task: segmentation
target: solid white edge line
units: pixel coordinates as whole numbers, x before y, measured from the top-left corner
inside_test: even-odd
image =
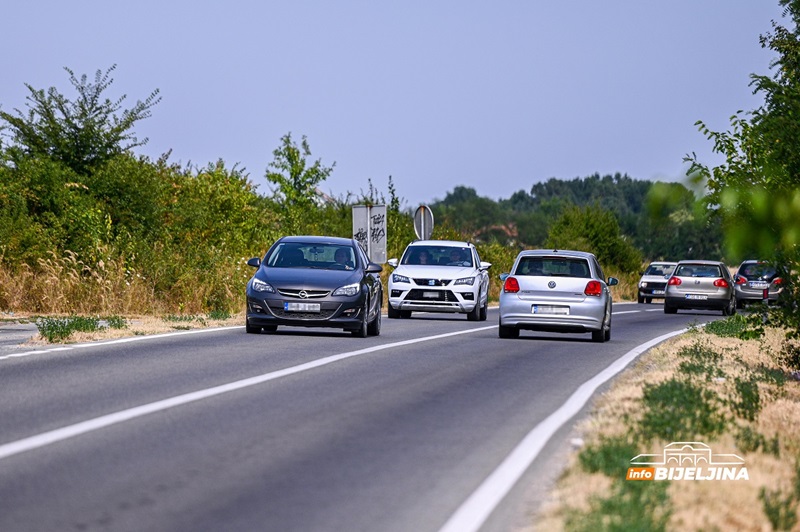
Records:
[[[618,359],[594,377],[580,386],[567,400],[563,405],[532,429],[502,462],[460,506],[438,532],[474,532],[478,531],[498,505],[529,467],[549,440],[558,430],[581,410],[599,387],[625,368],[629,363],[645,351],[666,340],[690,330],[684,329],[665,334],[638,346]]]
[[[330,356],[295,366],[218,386],[181,395],[132,408],[109,414],[36,435],[12,442],[0,445],[0,460],[24,452],[149,414],[154,413],[185,404],[281,378],[350,358],[392,348],[496,328],[497,325],[489,326],[448,333],[376,346]]]

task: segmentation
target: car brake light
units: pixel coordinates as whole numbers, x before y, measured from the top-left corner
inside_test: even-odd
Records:
[[[724,279],[716,279],[713,283],[714,287],[725,288],[729,287],[729,283]]]
[[[583,293],[588,296],[594,296],[598,297],[602,295],[602,287],[601,283],[595,280],[590,280],[587,284]]]
[[[736,281],[736,284],[739,285],[743,285],[747,284],[748,280],[744,277],[743,276],[739,276]]]
[[[676,277],[672,276],[674,277],[670,277],[667,284],[673,286],[677,286],[682,284],[682,282],[680,278]]]
[[[518,281],[513,277],[509,277],[505,280],[503,290],[507,293],[517,293],[520,289]]]
[[[773,284],[777,285],[781,285],[783,283],[782,278],[778,277],[773,280]]]

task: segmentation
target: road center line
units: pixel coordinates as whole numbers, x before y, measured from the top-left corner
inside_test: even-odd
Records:
[[[625,368],[628,364],[645,351],[670,338],[686,332],[688,328],[665,334],[638,346],[621,357],[591,379],[583,384],[569,397],[565,403],[530,431],[500,464],[462,504],[438,532],[477,532],[498,505],[533,462],[552,436],[581,410],[599,387]]]
[[[242,389],[344,360],[388,349],[434,340],[492,329],[498,327],[495,325],[386,344],[330,356],[295,366],[218,386],[185,394],[105,415],[5,444],[0,445],[0,460],[27,451],[41,447],[150,414],[159,412],[170,408],[205,399],[229,392]]]

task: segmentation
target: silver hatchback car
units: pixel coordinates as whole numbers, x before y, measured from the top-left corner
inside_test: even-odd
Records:
[[[528,250],[520,253],[516,258],[510,274],[501,275],[504,284],[500,294],[499,338],[517,338],[521,330],[528,330],[567,333],[591,333],[593,342],[603,342],[611,339],[612,298],[608,287],[618,284],[618,279],[611,277],[605,280],[603,272],[595,256],[587,252],[564,250]]]
[[[673,273],[668,280],[665,292],[664,313],[673,314],[680,309],[722,310],[723,315],[733,315],[736,311],[736,302],[734,290],[734,282],[727,266],[723,262],[702,260],[687,260],[679,262]]]

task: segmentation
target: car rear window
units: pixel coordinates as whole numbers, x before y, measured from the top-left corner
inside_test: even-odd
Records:
[[[660,264],[651,264],[644,273],[644,275],[656,276],[660,276],[671,275],[676,265]]]
[[[676,270],[675,275],[682,277],[722,277],[721,271],[718,265],[690,264],[679,265]]]
[[[522,257],[519,262],[514,272],[515,275],[530,276],[558,276],[567,277],[590,278],[590,269],[587,261],[583,259],[556,257]]]
[[[750,263],[742,266],[739,271],[738,274],[745,277],[766,278],[773,277],[776,273],[776,269],[772,266],[766,263]]]

